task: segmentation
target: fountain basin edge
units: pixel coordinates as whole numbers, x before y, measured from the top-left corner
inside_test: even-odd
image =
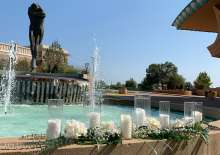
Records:
[[[124,140],[123,139],[122,144],[114,145],[70,145],[63,147],[59,148],[52,153],[54,155],[97,155],[95,154],[102,155],[132,155],[136,154],[141,155],[148,155],[155,154],[155,150],[159,154],[168,154],[181,155],[185,154],[204,155],[215,155],[220,154],[220,150],[218,149],[220,146],[220,130],[211,130],[209,133],[209,142],[207,145],[201,138],[197,137],[189,141],[176,142],[167,140],[153,140],[149,139],[145,140],[140,139]],[[29,149],[24,150],[0,150],[0,154],[13,155],[22,154],[33,154],[38,152],[38,149]],[[21,140],[17,138],[0,138],[0,144],[10,142],[26,142]],[[216,127],[220,127],[220,120],[217,121],[210,123]]]

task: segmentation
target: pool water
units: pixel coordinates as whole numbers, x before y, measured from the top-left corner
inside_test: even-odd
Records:
[[[46,132],[47,124],[47,120],[52,117],[49,113],[47,105],[13,105],[11,109],[12,112],[11,112],[6,115],[3,112],[3,107],[0,107],[1,108],[0,115],[0,137],[10,137],[27,135],[32,134],[41,134],[41,133],[45,134]],[[62,121],[64,125],[67,120],[69,120],[74,119],[85,123],[88,124],[88,117],[89,109],[88,107],[84,107],[81,105],[65,105],[63,108],[63,114]],[[133,108],[128,106],[110,105],[103,105],[101,111],[102,121],[106,121],[113,120],[117,125],[118,127],[120,119],[120,114],[125,113],[129,113],[131,114]],[[171,118],[173,119],[182,117],[182,113],[171,113]],[[154,109],[152,111],[152,115],[156,117],[159,115],[158,110]]]

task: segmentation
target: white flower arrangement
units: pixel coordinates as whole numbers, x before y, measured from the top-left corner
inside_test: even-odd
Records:
[[[87,129],[84,123],[74,120],[69,121],[67,122],[65,127],[64,130],[64,136],[67,138],[76,138],[82,135],[86,135],[87,131]]]
[[[151,117],[146,117],[145,120],[146,118],[146,122],[149,129],[154,130],[161,128],[160,127],[160,121],[155,118]]]
[[[105,121],[107,122],[102,122],[101,127],[104,129],[109,130],[115,132],[117,131],[114,121]]]
[[[183,119],[176,119],[172,125],[172,128],[181,128],[185,126],[185,123]]]

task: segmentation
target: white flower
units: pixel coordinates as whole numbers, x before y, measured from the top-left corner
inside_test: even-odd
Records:
[[[151,118],[146,117],[146,120],[148,128],[154,130],[155,129],[159,129],[160,127],[160,122],[156,119],[152,117],[149,117]]]
[[[184,120],[178,119],[176,119],[173,125],[174,128],[180,128],[185,126]]]
[[[65,127],[64,130],[64,136],[67,138],[76,138],[81,135],[85,135],[87,131],[87,130],[84,123],[79,122],[74,120],[67,122]]]
[[[107,130],[113,130],[111,131],[115,130],[115,125],[113,121],[109,121],[107,122],[102,122],[102,127]]]

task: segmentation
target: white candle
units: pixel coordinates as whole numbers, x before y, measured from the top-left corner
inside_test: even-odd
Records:
[[[89,127],[91,128],[100,127],[100,114],[96,112],[91,112],[89,115]]]
[[[131,139],[132,135],[132,120],[130,115],[121,115],[121,129],[122,137],[126,139]]]
[[[201,122],[203,118],[203,114],[202,113],[198,111],[194,111],[194,121],[197,122]]]
[[[136,116],[136,123],[137,127],[144,126],[145,124],[145,119],[146,117],[145,110],[141,108],[136,108],[135,112]]]
[[[61,128],[61,120],[57,119],[50,119],[52,120],[48,120],[47,136],[48,139],[54,139],[59,137],[60,136]]]
[[[160,126],[162,129],[167,128],[169,128],[170,122],[170,116],[165,114],[160,114]]]

